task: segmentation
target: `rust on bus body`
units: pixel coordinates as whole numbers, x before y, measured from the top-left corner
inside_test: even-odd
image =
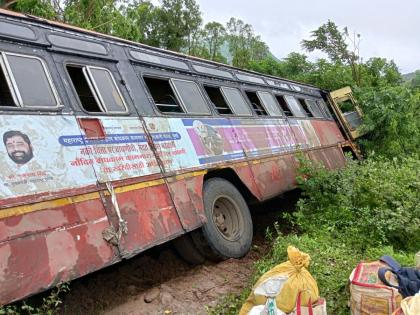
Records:
[[[88,273],[113,263],[119,260],[117,250],[106,243],[101,236],[103,230],[109,226],[109,222],[104,211],[100,199],[92,199],[62,206],[54,207],[40,211],[31,212],[23,216],[14,216],[0,220],[0,281],[2,285],[0,292],[0,304],[4,304],[42,290],[59,283]]]

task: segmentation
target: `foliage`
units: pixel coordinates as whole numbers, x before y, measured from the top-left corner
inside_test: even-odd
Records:
[[[333,63],[340,63],[347,64],[351,69],[354,82],[359,86],[361,85],[360,66],[361,61],[358,50],[359,50],[358,44],[360,36],[360,34],[354,34],[353,38],[350,37],[347,27],[340,31],[335,23],[329,20],[325,24],[321,25],[317,30],[312,31],[311,40],[302,40],[302,47],[311,52],[315,50],[319,50],[326,53]],[[349,48],[349,40],[354,48],[352,49]]]
[[[402,78],[397,66],[393,60],[389,61],[385,58],[373,57],[368,60],[367,62],[361,65],[362,69],[361,70],[362,74],[361,75],[361,86],[370,87],[376,87],[395,86],[401,84]]]
[[[416,250],[420,240],[418,229],[420,225],[420,183],[419,179],[420,161],[417,156],[396,158],[389,160],[382,158],[373,158],[360,162],[350,161],[348,166],[344,169],[331,171],[322,166],[302,161],[301,176],[297,178],[304,196],[298,203],[298,211],[294,213],[294,220],[303,231],[310,233],[316,233],[320,230],[328,231],[334,237],[339,238],[351,246],[359,248],[366,248],[370,246],[391,245],[398,249]]]
[[[420,143],[420,93],[401,86],[395,87],[371,88],[356,91],[356,96],[364,112],[364,122],[365,128],[370,132],[359,142],[367,154],[372,154],[374,153],[392,158],[395,156],[415,153],[419,153]]]
[[[33,15],[38,16],[49,19],[56,19],[59,13],[59,1],[37,0],[21,0],[17,1],[9,1],[10,5],[9,9],[11,8],[14,10],[24,13]]]
[[[227,63],[226,58],[221,54],[220,50],[226,38],[226,31],[225,27],[221,24],[217,22],[208,22],[204,27],[202,34],[202,41],[205,46],[205,51],[208,51],[208,59],[215,61],[218,61]]]
[[[48,296],[42,299],[42,303],[38,306],[28,305],[24,300],[21,305],[15,304],[10,306],[0,307],[0,315],[53,315],[57,314],[60,310],[62,302],[61,296],[69,291],[69,287],[67,283],[63,283],[51,290]]]
[[[419,91],[420,91],[420,70],[416,70],[413,74],[413,76],[408,83],[408,86]]]
[[[251,25],[243,22],[244,21],[232,17],[228,22],[226,27],[227,31],[227,38],[229,45],[229,50],[233,57],[232,64],[237,67],[244,68],[248,68],[251,62],[261,60],[268,56],[268,46],[263,42],[261,40],[260,36],[255,35]]]

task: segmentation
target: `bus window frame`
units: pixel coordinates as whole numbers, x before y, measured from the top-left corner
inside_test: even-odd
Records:
[[[255,113],[256,117],[262,118],[265,117],[273,117],[275,116],[271,116],[267,110],[267,109],[261,100],[261,99],[258,95],[258,90],[248,89],[244,89],[243,92],[245,93],[247,102],[251,105],[251,109],[254,115]],[[247,92],[251,93],[255,93],[255,94],[260,102],[261,106],[262,106],[265,112],[265,115],[258,115],[257,111],[254,108],[251,101],[248,96],[247,93]]]
[[[181,101],[179,100],[177,95],[175,91],[172,86],[171,82],[170,77],[166,77],[157,75],[153,73],[144,72],[138,72],[139,76],[144,87],[147,95],[149,99],[154,107],[155,111],[159,114],[164,116],[168,116],[172,115],[181,116],[187,114],[187,113]],[[183,111],[184,112],[164,112],[159,109],[158,104],[160,103],[156,103],[154,98],[145,80],[144,81],[144,77],[147,77],[152,79],[163,80],[168,81],[169,85],[173,91],[174,95],[176,99],[179,103],[179,105]]]
[[[41,110],[58,111],[63,109],[64,105],[60,97],[57,89],[55,85],[51,74],[44,59],[38,56],[22,54],[12,52],[0,51],[0,66],[1,66],[14,102],[16,106],[2,106],[1,109],[12,110],[10,111],[17,110],[37,111]],[[20,91],[9,62],[7,58],[8,55],[31,59],[35,59],[40,62],[53,96],[57,106],[25,106]]]
[[[259,98],[260,102],[264,107],[269,117],[281,118],[285,118],[286,116],[283,111],[275,96],[275,94],[270,91],[265,91],[257,90],[256,93],[257,97]],[[271,113],[267,110],[267,106],[264,104],[263,100],[260,96],[259,93],[266,93],[272,96],[275,103],[279,110],[281,114],[282,115],[271,115]]]
[[[230,103],[228,101],[224,93],[222,88],[227,86],[218,85],[214,83],[200,82],[200,84],[204,92],[205,93],[209,103],[212,108],[213,112],[217,115],[223,117],[229,116],[230,117],[242,117],[242,115],[240,115],[236,114]],[[212,88],[217,88],[222,96],[226,104],[232,113],[228,114],[223,114],[219,113],[216,107],[216,104],[213,103],[210,98],[206,90],[205,89],[206,86]],[[244,116],[247,117],[249,116]]]
[[[111,70],[105,67],[101,66],[92,65],[88,63],[84,62],[76,61],[63,62],[64,70],[67,79],[71,85],[72,89],[73,97],[78,103],[78,109],[89,115],[105,115],[110,116],[114,115],[123,116],[127,116],[131,114],[131,112],[128,106],[123,94],[118,86],[117,82]],[[88,68],[103,70],[107,71],[110,75],[112,81],[124,105],[125,111],[104,111],[103,102],[102,96],[100,94],[96,84],[95,80],[90,78],[93,77]],[[77,91],[75,87],[72,79],[67,69],[67,65],[68,66],[78,67],[82,69],[82,72],[93,95],[99,107],[103,111],[97,112],[93,112],[86,110],[82,104]]]
[[[311,117],[307,116],[305,111],[302,106],[298,100],[298,97],[295,97],[301,95],[302,94],[283,94],[285,98],[285,100],[289,106],[293,115],[292,118],[305,119],[313,119],[313,117]],[[299,108],[300,113],[297,115],[293,112],[292,107],[289,102],[286,96],[291,97],[293,97],[297,104]],[[303,113],[303,117],[302,115]]]
[[[275,99],[278,104],[283,115],[282,117],[285,119],[292,118],[298,118],[292,111],[290,106],[285,97],[286,96],[291,94],[286,94],[283,92],[279,92],[281,91],[274,90],[272,93]],[[285,111],[283,109],[280,103],[278,102],[277,97],[282,97],[286,105],[289,110],[287,111],[291,114],[289,115],[287,115]]]
[[[305,97],[307,98],[304,99],[309,111],[310,111],[313,116],[309,118],[320,119],[326,119],[323,112],[319,106],[317,100],[318,99],[312,98]],[[309,101],[314,102],[316,106],[321,114],[321,116],[316,116],[313,110],[312,105],[311,105],[308,103]]]
[[[236,87],[220,86],[222,94],[225,99],[232,110],[234,116],[241,117],[255,117],[252,109],[244,96],[241,88]],[[243,100],[249,111],[249,115],[239,114],[235,112],[235,108],[232,105],[230,101],[226,95],[224,91],[224,89],[226,89],[237,90],[241,96]]]
[[[182,80],[186,81],[193,82],[197,85],[203,97],[203,94],[198,82],[189,80],[183,79],[176,77],[172,77],[160,75],[152,72],[144,72],[137,69],[137,73],[141,83],[145,89],[147,95],[152,104],[154,109],[158,114],[166,117],[174,115],[175,116],[183,116],[187,115],[196,116],[214,116],[212,110],[209,106],[208,102],[204,96],[203,98],[205,101],[207,106],[209,109],[209,114],[192,114],[187,111],[172,82],[172,79]],[[159,109],[158,105],[155,101],[153,96],[147,84],[143,78],[146,77],[153,79],[168,81],[171,88],[183,112],[164,112]]]
[[[175,78],[170,78],[169,82],[177,97],[180,102],[181,106],[183,107],[184,111],[185,114],[189,114],[197,116],[212,116],[213,114],[211,109],[206,98],[201,90],[200,86],[197,82],[190,80]],[[190,112],[185,109],[187,109],[181,96],[174,82],[174,81],[178,80],[177,81],[189,82],[193,83],[196,87],[208,110],[208,112],[206,113],[198,113]]]

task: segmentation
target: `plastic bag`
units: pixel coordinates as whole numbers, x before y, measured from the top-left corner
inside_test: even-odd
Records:
[[[262,283],[269,279],[284,276],[288,278],[282,287],[280,292],[276,297],[276,304],[279,309],[285,313],[289,313],[294,310],[299,292],[302,292],[301,297],[302,305],[307,307],[309,300],[316,301],[319,299],[319,290],[316,282],[307,269],[310,262],[310,257],[308,254],[301,252],[296,248],[290,245],[287,250],[288,254],[288,261],[280,264],[276,266],[264,274],[256,283],[250,295],[240,310],[239,315],[247,315],[254,306],[265,304],[267,300],[266,296],[256,293],[255,290]]]

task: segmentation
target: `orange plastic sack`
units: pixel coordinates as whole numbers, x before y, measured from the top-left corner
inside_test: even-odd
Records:
[[[276,297],[276,304],[279,309],[285,313],[289,313],[294,310],[299,292],[301,292],[301,300],[303,306],[307,306],[309,301],[317,301],[319,298],[319,290],[316,282],[307,269],[310,262],[310,257],[308,254],[301,252],[296,248],[290,245],[287,250],[288,256],[288,261],[276,266],[264,274],[257,282],[254,286],[251,293],[239,312],[239,315],[247,315],[254,306],[266,304],[266,296],[255,294],[254,290],[262,283],[269,279],[284,276],[289,277],[283,285],[279,293]]]
[[[384,315],[390,315],[397,310],[400,305],[402,298],[397,289],[388,286],[382,283],[378,277],[378,269],[384,267],[388,266],[379,261],[368,263],[359,263],[350,276],[350,288],[351,298],[350,302],[351,312],[352,315],[363,315],[367,314]],[[392,273],[388,273],[390,277],[389,281],[396,284],[397,282]]]

